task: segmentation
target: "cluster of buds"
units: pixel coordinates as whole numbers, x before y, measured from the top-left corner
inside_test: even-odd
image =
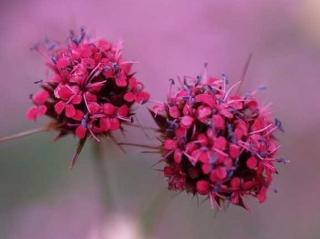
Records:
[[[36,50],[46,57],[47,61],[46,65],[52,74],[48,80],[39,82],[42,89],[31,96],[33,105],[27,112],[27,118],[30,120],[35,120],[44,115],[49,116],[52,120],[49,125],[50,128],[60,132],[58,138],[68,134],[73,134],[80,140],[78,151],[80,151],[85,141],[88,137],[92,137],[98,141],[100,136],[108,136],[114,131],[122,129],[122,123],[130,123],[132,120],[132,105],[135,103],[142,104],[149,100],[149,94],[144,89],[144,84],[137,80],[131,70],[133,62],[128,62],[123,60],[121,54],[121,44],[113,45],[108,41],[103,39],[95,41],[90,41],[82,28],[80,35],[76,35],[72,32],[67,44],[63,46],[48,43],[49,47],[44,51],[42,46],[37,46]],[[75,157],[72,164],[74,164],[76,157]]]
[[[238,92],[232,93],[241,81],[228,88],[225,76],[220,79],[205,75],[194,78],[179,79],[179,86],[175,94],[170,91],[166,103],[158,103],[150,110],[161,132],[162,143],[161,148],[162,160],[165,164],[163,171],[168,183],[168,189],[176,191],[185,191],[197,195],[204,195],[208,197],[212,205],[218,207],[229,203],[246,208],[243,197],[247,195],[255,197],[261,202],[265,202],[267,190],[272,181],[272,177],[277,172],[274,163],[282,160],[275,157],[280,145],[274,135],[275,131],[282,128],[279,120],[271,121],[267,107],[261,107],[255,97],[255,92],[242,96]]]

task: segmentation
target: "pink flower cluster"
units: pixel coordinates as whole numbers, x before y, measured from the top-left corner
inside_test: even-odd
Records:
[[[275,162],[286,162],[286,160],[275,157],[280,146],[274,134],[276,130],[283,131],[282,124],[278,119],[272,120],[267,106],[261,106],[255,97],[256,91],[245,95],[238,94],[242,80],[229,87],[225,76],[218,78],[208,76],[206,70],[203,76],[178,78],[179,86],[174,94],[171,87],[176,83],[172,79],[167,102],[154,104],[150,111],[159,129],[162,141],[160,146],[151,146],[132,143],[119,143],[114,140],[112,132],[124,129],[122,125],[132,123],[133,105],[146,103],[150,97],[142,82],[138,81],[131,69],[134,62],[122,60],[121,44],[115,45],[104,39],[94,41],[89,39],[82,28],[79,35],[71,33],[67,43],[62,45],[48,40],[34,48],[45,58],[49,74],[48,79],[36,82],[40,84],[41,90],[31,96],[33,104],[26,113],[28,120],[36,120],[44,115],[52,119],[47,126],[5,137],[0,137],[0,143],[9,140],[48,130],[55,130],[59,132],[58,138],[71,134],[79,139],[76,152],[71,162],[71,168],[75,163],[87,139],[91,137],[100,142],[100,137],[109,136],[120,146],[124,145],[149,148],[161,153],[164,164],[163,172],[168,182],[168,189],[178,191],[185,191],[194,195],[202,195],[207,197],[213,206],[220,207],[228,203],[246,208],[244,196],[254,196],[261,203],[265,201],[267,191],[277,170],[275,166]],[[251,55],[245,67],[247,70]]]
[[[122,59],[120,45],[113,45],[108,41],[103,39],[96,41],[91,41],[87,39],[83,29],[79,37],[72,33],[66,45],[51,46],[45,52],[38,46],[36,49],[48,59],[47,64],[48,70],[52,73],[50,79],[41,82],[41,90],[32,96],[33,106],[27,111],[27,118],[31,120],[35,120],[42,116],[46,115],[53,119],[52,127],[60,132],[60,137],[70,133],[75,135],[82,140],[90,136],[98,140],[99,136],[107,135],[111,132],[122,128],[122,123],[131,121],[130,117],[133,115],[131,107],[134,103],[144,104],[149,98],[149,94],[144,89],[144,85],[134,77],[134,73],[131,72],[132,62],[127,62]]]
[[[180,86],[175,94],[170,93],[166,102],[154,105],[151,112],[160,129],[163,141],[161,148],[162,156],[165,163],[163,171],[168,181],[169,190],[183,191],[208,196],[212,204],[219,207],[224,203],[230,202],[235,205],[246,207],[243,200],[243,196],[250,195],[255,197],[261,202],[265,201],[267,190],[272,181],[273,174],[277,173],[274,163],[282,160],[275,157],[279,146],[277,140],[274,136],[275,131],[282,128],[279,120],[271,121],[267,109],[260,106],[253,94],[243,96],[232,92],[240,81],[228,89],[225,77],[221,79],[209,77],[205,74],[194,79],[189,78],[179,79]]]

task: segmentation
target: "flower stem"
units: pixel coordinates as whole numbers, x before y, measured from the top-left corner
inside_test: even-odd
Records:
[[[119,143],[119,145],[129,146],[138,147],[152,149],[159,149],[159,146],[153,146],[141,144],[131,143]]]
[[[102,143],[93,142],[95,156],[94,159],[94,168],[99,186],[100,190],[101,199],[103,206],[106,212],[109,208],[110,209],[114,208],[114,200],[109,186],[107,162],[104,157],[103,154],[104,149]]]
[[[159,131],[159,128],[153,127],[148,127],[137,124],[129,123],[128,123],[125,125],[137,128],[141,128],[145,130],[148,130]]]
[[[140,217],[141,226],[143,230],[145,235],[151,238],[152,237],[153,238],[155,233],[156,227],[161,220],[162,214],[166,211],[164,210],[168,207],[172,197],[169,197],[167,191],[162,191],[157,194],[144,209],[141,214]]]
[[[41,127],[43,128],[38,128],[29,130],[12,135],[8,136],[1,137],[0,139],[0,143],[15,139],[21,138],[31,135],[41,132],[48,131],[48,128],[46,127]]]

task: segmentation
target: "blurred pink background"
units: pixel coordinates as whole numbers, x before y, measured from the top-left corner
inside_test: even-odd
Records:
[[[108,164],[109,182],[117,205],[113,209],[107,210],[106,217],[102,217],[103,206],[92,162],[92,148],[87,145],[75,170],[68,171],[68,161],[75,150],[76,140],[71,137],[53,144],[53,134],[38,135],[0,145],[0,238],[9,239],[31,238],[47,239],[150,238],[195,238],[280,239],[320,238],[319,174],[320,164],[317,151],[320,147],[320,79],[320,0],[263,0],[259,1],[243,0],[226,1],[218,0],[135,0],[101,0],[89,1],[55,0],[13,0],[0,2],[0,52],[1,88],[0,101],[0,135],[10,134],[41,125],[27,122],[24,116],[26,108],[31,104],[27,96],[38,88],[32,83],[45,77],[44,66],[41,57],[28,49],[47,36],[51,39],[64,40],[70,30],[84,26],[93,37],[105,37],[114,41],[123,40],[125,57],[140,62],[135,67],[139,77],[153,94],[153,99],[163,100],[168,89],[168,79],[181,75],[195,75],[203,71],[203,63],[208,62],[210,73],[214,75],[227,74],[232,81],[238,80],[247,57],[252,51],[253,57],[244,87],[248,91],[264,84],[269,89],[259,95],[262,102],[272,101],[274,114],[284,122],[286,133],[279,135],[282,145],[281,155],[291,160],[290,164],[280,168],[280,175],[276,176],[273,187],[279,189],[277,195],[270,190],[268,201],[263,205],[250,201],[250,213],[235,207],[216,213],[205,203],[197,207],[197,201],[189,195],[166,192],[166,183],[161,174],[150,168],[158,159],[156,155],[141,155],[138,150],[124,156],[113,144],[107,145],[105,155]],[[159,192],[165,191],[152,233],[145,236],[138,219]],[[153,124],[145,109],[141,108],[139,112],[141,121],[148,126]],[[129,129],[131,140],[146,142],[150,139]]]

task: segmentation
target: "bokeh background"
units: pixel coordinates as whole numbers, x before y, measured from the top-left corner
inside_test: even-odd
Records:
[[[278,238],[285,239],[320,239],[320,172],[319,152],[320,148],[320,78],[320,0],[314,0],[159,0],[54,0],[13,0],[0,2],[0,136],[10,134],[39,126],[43,121],[32,123],[25,121],[25,110],[30,104],[28,96],[38,88],[32,83],[45,77],[44,61],[29,48],[46,37],[58,40],[64,40],[70,30],[85,26],[93,37],[106,37],[114,41],[123,40],[125,45],[125,57],[139,61],[135,68],[155,99],[163,100],[167,91],[168,79],[181,75],[195,75],[202,71],[204,62],[209,62],[209,71],[214,75],[227,74],[232,81],[238,80],[248,55],[254,53],[244,87],[246,91],[265,84],[269,89],[259,95],[262,102],[272,101],[274,114],[284,122],[286,133],[278,136],[282,143],[281,155],[291,160],[291,164],[280,167],[280,175],[276,176],[272,188],[278,189],[278,193],[269,192],[267,203],[261,205],[249,199],[250,213],[234,206],[220,212],[212,211],[207,202],[199,203],[189,195],[167,192],[165,178],[151,167],[158,159],[157,155],[147,155],[139,153],[139,149],[127,149],[130,153],[124,154],[109,141],[104,142],[104,155],[106,171],[106,180],[103,184],[97,174],[92,145],[87,144],[75,169],[68,171],[68,164],[76,146],[76,140],[71,136],[53,143],[54,133],[41,134],[0,145],[0,239],[102,239],[106,238],[133,239],[151,238],[166,239],[180,238],[189,239],[207,238],[268,239]],[[136,142],[152,143],[151,135],[144,135],[133,129],[128,129],[127,137]],[[102,197],[106,181],[112,194],[113,206],[105,204]],[[143,124],[153,126],[152,122],[145,109],[141,108],[138,113]]]

